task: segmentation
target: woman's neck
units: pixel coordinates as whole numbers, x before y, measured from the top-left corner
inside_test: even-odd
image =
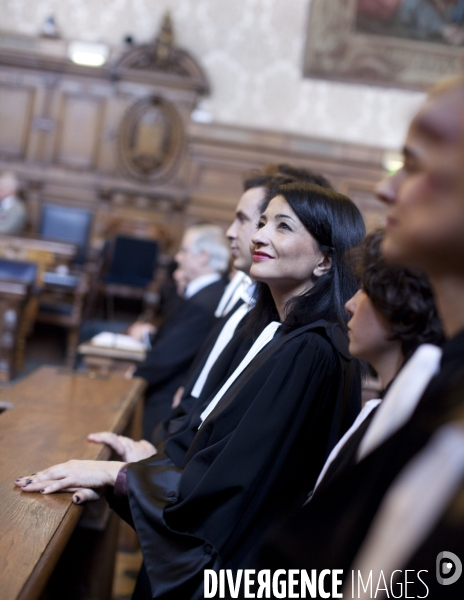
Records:
[[[283,288],[277,288],[269,286],[279,317],[281,322],[284,322],[287,315],[287,311],[286,308],[290,300],[295,297],[302,294],[308,290],[308,285],[306,284],[290,290]]]
[[[443,324],[444,331],[447,338],[451,338],[464,329],[464,276],[444,274],[435,275],[430,277],[435,297],[438,312]]]
[[[370,361],[377,373],[381,381],[383,390],[387,387],[398,373],[402,366],[404,361],[404,356],[402,352],[400,341],[392,341],[392,346],[388,352],[384,352],[382,355],[377,357],[375,361]]]

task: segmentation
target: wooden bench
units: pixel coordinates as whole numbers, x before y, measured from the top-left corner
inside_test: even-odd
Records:
[[[65,577],[67,589],[61,591],[58,597],[47,591],[47,598],[70,598],[76,586],[87,586],[83,597],[110,600],[115,553],[118,516],[113,515],[106,527],[84,535],[76,528],[83,513],[83,507],[73,504],[71,492],[45,496],[21,492],[13,483],[16,478],[70,459],[107,460],[112,456],[107,447],[87,441],[86,436],[92,431],[107,430],[137,436],[139,430],[141,399],[145,383],[139,379],[125,380],[118,376],[98,377],[93,378],[53,367],[42,367],[18,383],[11,389],[0,392],[0,404],[13,406],[0,413],[0,438],[3,442],[0,457],[0,597],[10,600],[39,600],[66,546],[71,552],[71,562],[77,570],[70,574],[65,572],[65,567],[62,563],[54,576]],[[78,553],[74,554],[73,534],[79,536]],[[72,580],[73,575],[78,578],[78,583]]]

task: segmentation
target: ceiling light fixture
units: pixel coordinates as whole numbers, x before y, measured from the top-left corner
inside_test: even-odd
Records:
[[[107,62],[109,55],[109,49],[107,45],[102,43],[83,42],[79,42],[70,42],[68,46],[68,56],[71,61],[77,64],[86,66],[97,67],[101,66]]]

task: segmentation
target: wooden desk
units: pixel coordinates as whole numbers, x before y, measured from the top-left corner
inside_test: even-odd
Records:
[[[78,354],[83,355],[83,361],[87,368],[91,371],[102,374],[107,374],[111,372],[116,373],[124,373],[136,363],[144,362],[146,355],[146,351],[130,350],[124,350],[116,348],[98,346],[93,344],[90,340],[79,345],[77,349]]]
[[[70,458],[105,460],[111,455],[105,446],[87,442],[86,437],[90,431],[110,430],[119,433],[126,430],[137,407],[145,384],[141,379],[125,380],[117,376],[93,379],[84,374],[74,374],[52,367],[42,367],[10,389],[0,392],[0,401],[12,401],[13,407],[0,414],[0,438],[1,442],[0,467],[0,598],[6,600],[34,600],[39,598],[81,515],[82,508],[72,503],[72,494],[66,493],[44,496],[24,493],[14,486],[14,481],[18,476],[27,475]]]
[[[133,350],[121,349],[113,347],[100,346],[92,344],[90,340],[78,345],[77,352],[85,356],[96,356],[111,359],[134,362],[144,362],[147,353],[143,350]]]
[[[29,234],[13,235],[0,234],[0,246],[9,248],[13,256],[15,252],[20,254],[27,250],[37,250],[49,252],[54,255],[56,264],[68,264],[73,260],[77,253],[77,245],[72,243],[47,239]]]

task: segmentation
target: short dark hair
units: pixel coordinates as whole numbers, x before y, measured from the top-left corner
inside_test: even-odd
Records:
[[[256,169],[247,172],[243,182],[243,187],[244,191],[257,187],[262,187],[274,189],[279,185],[295,182],[299,181],[312,184],[319,185],[324,188],[333,189],[331,183],[322,175],[302,167],[295,167],[285,163],[280,164],[269,164],[263,167],[262,170]]]
[[[275,164],[269,164],[264,167],[263,171],[268,174],[280,175],[293,180],[311,184],[318,185],[324,188],[333,189],[333,187],[329,180],[321,174],[313,171],[304,167],[297,167],[284,163],[279,163]]]
[[[355,263],[357,272],[360,277],[362,287],[377,311],[387,319],[392,331],[391,340],[400,340],[405,361],[409,359],[419,345],[426,343],[441,345],[444,340],[442,325],[438,315],[431,287],[428,278],[422,271],[388,264],[381,254],[381,246],[384,236],[384,230],[378,230],[367,235],[360,247],[352,253]]]
[[[286,163],[279,163],[277,164],[269,164],[263,167],[262,170],[255,169],[248,172],[243,183],[244,192],[252,188],[261,187],[265,188],[265,195],[259,207],[260,212],[264,211],[267,205],[272,198],[277,195],[277,188],[282,185],[291,183],[302,182],[317,185],[327,189],[333,189],[332,185],[324,176],[309,169],[301,167],[295,167]]]
[[[282,327],[284,334],[301,326],[321,319],[340,324],[345,331],[348,315],[344,306],[347,300],[355,293],[359,286],[358,278],[345,258],[349,250],[360,244],[365,234],[364,220],[358,208],[349,198],[332,190],[305,183],[292,183],[279,186],[275,195],[283,196],[304,226],[315,239],[321,251],[331,257],[332,261],[331,269],[316,280],[312,288],[303,294],[293,298],[288,307],[287,316]],[[256,288],[256,304],[253,310],[253,333],[257,333],[271,320],[280,320],[269,288],[266,284],[258,282]]]

